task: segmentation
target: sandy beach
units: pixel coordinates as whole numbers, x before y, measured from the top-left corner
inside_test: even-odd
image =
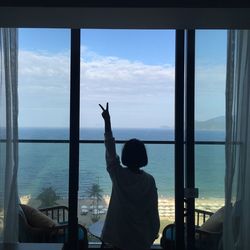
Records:
[[[93,212],[94,207],[96,207],[96,202],[93,208],[93,200],[89,198],[83,199],[78,199],[78,214],[79,222],[86,226],[87,226],[93,223],[92,220]],[[168,198],[160,196],[158,200],[158,205],[159,213],[161,220],[174,221],[175,207],[175,201],[173,197]],[[224,205],[224,198],[200,198],[196,200],[196,208],[208,211],[214,212],[220,208]],[[103,200],[98,202],[98,210],[101,211],[100,220],[105,218],[105,213],[107,209],[110,200],[110,196],[104,194]],[[28,204],[35,207],[39,207],[40,204],[39,200],[33,199],[29,194],[20,198],[21,202],[25,204]],[[64,205],[68,205],[68,199],[62,199],[57,201],[57,204]]]
[[[102,201],[99,201],[98,204],[92,199],[88,198],[82,199],[78,199],[78,219],[79,223],[83,225],[87,228],[94,223],[96,218],[99,221],[104,221],[105,219],[106,213],[110,199],[110,195],[104,195]],[[173,197],[168,198],[163,196],[159,196],[158,203],[159,214],[161,223],[159,233],[159,238],[154,243],[159,244],[161,233],[165,226],[175,221],[175,201]],[[203,210],[208,211],[214,212],[220,208],[224,205],[224,198],[200,198],[196,200],[196,208]],[[40,207],[40,200],[34,199],[29,195],[27,195],[20,198],[22,204],[27,204],[34,207]],[[68,199],[61,199],[56,202],[59,205],[63,205],[68,206]],[[94,238],[89,241],[96,241],[96,239]],[[97,205],[99,209],[95,209]]]
[[[158,204],[159,214],[161,218],[167,218],[170,220],[174,220],[175,208],[175,202],[174,198],[169,198],[159,197],[158,202]],[[199,209],[207,211],[214,212],[216,211],[224,205],[224,199],[222,198],[200,198],[195,200],[195,206],[198,210]]]

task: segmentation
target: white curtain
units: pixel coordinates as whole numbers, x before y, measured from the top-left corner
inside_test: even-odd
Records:
[[[250,32],[246,30],[228,31],[228,50],[226,96],[226,173],[225,184],[226,206],[225,217],[223,231],[223,240],[224,250],[250,250]]]
[[[18,210],[17,182],[18,154],[18,132],[17,117],[18,113],[17,86],[17,29],[0,28],[0,242],[17,242],[18,230]]]

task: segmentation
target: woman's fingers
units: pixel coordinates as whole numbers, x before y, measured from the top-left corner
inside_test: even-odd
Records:
[[[107,101],[106,106],[106,110],[104,108],[100,103],[99,105],[103,111],[110,111],[109,110],[109,105]]]
[[[105,111],[104,107],[100,104],[99,105],[103,111]]]

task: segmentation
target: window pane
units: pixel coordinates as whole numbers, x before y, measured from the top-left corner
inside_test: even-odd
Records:
[[[225,93],[226,71],[227,30],[198,30],[196,33],[196,48],[195,81],[195,116],[196,122],[195,126],[196,132],[196,140],[220,140],[224,141],[225,137]]]
[[[174,51],[175,47],[174,40],[175,31],[160,30],[86,30],[82,31],[81,74],[81,128],[103,128],[103,123],[100,113],[99,103],[104,105],[109,101],[113,127],[115,128],[138,129],[148,129],[148,133],[151,134],[151,140],[155,139],[151,129],[166,129],[160,140],[166,140],[168,135],[173,131],[167,131],[167,128],[173,129],[174,113]],[[130,136],[136,137],[141,136],[138,132],[130,131]],[[82,129],[81,138],[87,136]],[[92,139],[96,139],[94,133]]]
[[[196,55],[195,110],[195,137],[196,141],[214,141],[221,142],[221,144],[200,145],[196,144],[195,151],[196,185],[199,189],[199,199],[196,199],[196,207],[205,210],[215,211],[224,204],[224,184],[225,162],[225,147],[223,142],[225,141],[225,93],[226,71],[227,30],[198,30],[196,33]]]
[[[69,138],[68,132],[69,126],[69,99],[70,57],[69,53],[70,43],[70,35],[69,30],[41,29],[19,29],[19,72],[18,70],[19,83],[18,91],[19,97],[19,125],[21,138],[38,139],[56,139]],[[37,128],[48,128],[53,130],[42,132]]]
[[[196,145],[195,149],[196,159],[195,157],[196,163],[196,185],[199,189],[199,199],[196,199],[196,208],[197,208],[214,212],[224,205],[224,187],[225,165],[225,145]]]
[[[112,120],[113,133],[116,139],[125,140],[136,138],[143,140],[160,141],[174,140],[174,113],[175,31],[171,30],[82,30],[81,39],[82,44],[81,59],[81,139],[94,139],[103,140],[104,126],[99,103],[105,106],[108,101]],[[103,144],[89,144],[81,144],[80,179],[80,187],[79,192],[81,196],[79,221],[88,227],[97,220],[104,221],[111,191],[111,181],[106,170],[105,155],[105,149]],[[146,144],[149,162],[145,170],[154,176],[158,190],[159,198],[159,210],[161,218],[161,232],[164,225],[174,221],[174,169],[173,165],[174,149],[173,144],[165,145]],[[102,190],[101,195],[104,199],[97,204],[96,198],[90,197],[95,183]],[[117,144],[117,153],[121,155],[122,144]],[[91,238],[90,242],[96,240]],[[101,211],[100,215],[96,214]]]
[[[19,29],[19,71],[18,71],[19,83],[18,91],[19,97],[19,139],[60,140],[69,138],[69,111],[70,47],[70,31],[61,29]],[[18,189],[21,202],[36,207],[42,207],[60,204],[67,205],[68,199],[68,160],[69,150],[68,143],[53,143],[49,141],[45,143],[27,142],[19,144],[19,156]]]
[[[22,202],[35,207],[44,207],[59,204],[67,205],[68,191],[68,164],[69,160],[68,157],[69,147],[68,143],[19,143],[19,166],[18,177],[19,195]],[[50,201],[50,197],[48,192],[47,200],[37,198],[45,190],[50,191],[51,196],[54,190],[60,198]]]

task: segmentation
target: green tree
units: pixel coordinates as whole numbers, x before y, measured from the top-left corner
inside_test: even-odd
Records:
[[[100,216],[98,212],[99,210],[99,202],[103,200],[103,199],[102,195],[103,191],[100,186],[99,184],[95,183],[87,190],[88,196],[92,199],[92,203],[94,211],[91,218],[93,222],[97,222],[100,218]]]
[[[41,193],[35,198],[41,201],[41,203],[40,207],[48,207],[56,205],[59,205],[55,202],[59,199],[60,199],[60,196],[57,195],[55,189],[54,191],[53,187],[46,187],[48,188],[43,188]]]
[[[103,199],[102,195],[103,191],[100,186],[99,184],[95,183],[87,190],[87,192],[89,197],[93,199],[93,200],[100,201]]]

